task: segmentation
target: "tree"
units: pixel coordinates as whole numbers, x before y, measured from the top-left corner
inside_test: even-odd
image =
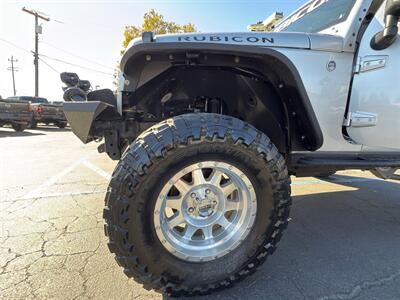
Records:
[[[135,38],[141,36],[143,32],[150,31],[154,32],[156,34],[180,33],[195,32],[196,30],[195,26],[191,23],[189,23],[182,25],[173,22],[165,21],[163,15],[159,14],[152,8],[151,10],[144,14],[142,26],[136,26],[130,25],[125,27],[124,35],[123,48],[121,51],[121,55],[124,53],[130,41]]]
[[[142,35],[142,33],[147,31],[151,31],[156,34],[181,33],[195,32],[196,30],[195,26],[191,23],[189,23],[182,25],[173,22],[165,21],[163,15],[159,14],[153,9],[152,9],[145,13],[143,18],[143,22],[141,26],[137,26],[131,25],[125,27],[123,44],[120,53],[122,55],[124,54],[131,40]],[[117,65],[116,71],[114,74],[114,85],[118,87],[118,81],[119,65]]]

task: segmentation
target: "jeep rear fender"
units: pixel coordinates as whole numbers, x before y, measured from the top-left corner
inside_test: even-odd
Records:
[[[291,61],[284,55],[275,49],[252,46],[223,45],[215,43],[164,43],[148,42],[133,46],[126,52],[121,61],[121,69],[124,73],[125,83],[123,91],[125,95],[134,93],[142,88],[151,81],[173,67],[179,66],[229,68],[248,71],[271,83],[276,89],[285,108],[287,116],[291,142],[290,150],[309,150],[313,151],[319,149],[323,143],[323,135],[298,71]],[[140,99],[132,96],[127,103],[124,99],[122,106],[135,106]]]

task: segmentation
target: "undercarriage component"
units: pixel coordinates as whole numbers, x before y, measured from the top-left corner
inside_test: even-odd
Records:
[[[119,145],[119,131],[115,130],[109,130],[104,132],[105,142],[105,151],[111,159],[116,160],[120,159],[121,157],[121,148]]]
[[[398,168],[384,167],[380,167],[370,171],[377,177],[380,178],[387,180],[390,179],[395,180],[399,180],[400,182],[400,175],[396,174],[396,171],[400,169]]]

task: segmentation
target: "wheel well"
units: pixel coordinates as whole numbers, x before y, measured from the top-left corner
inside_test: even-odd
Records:
[[[153,114],[156,119],[174,116],[163,114],[162,107],[166,101],[177,106],[190,104],[190,99],[195,99],[199,97],[207,97],[221,100],[223,104],[223,109],[222,113],[239,118],[251,124],[268,135],[277,147],[281,153],[285,153],[295,150],[317,150],[322,144],[322,134],[301,80],[297,71],[289,60],[277,51],[273,51],[277,56],[266,55],[262,56],[236,53],[200,51],[190,53],[182,51],[170,53],[165,50],[155,53],[148,52],[132,54],[132,58],[125,61],[122,67],[129,86],[125,86],[123,101],[123,109],[130,110],[132,107]]]

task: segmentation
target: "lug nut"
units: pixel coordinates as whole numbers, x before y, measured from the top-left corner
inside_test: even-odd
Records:
[[[194,208],[193,207],[189,207],[188,210],[189,213],[193,213],[194,212]]]
[[[196,194],[195,193],[191,193],[191,197],[194,198],[196,197]]]
[[[210,189],[206,189],[206,194],[210,194],[211,192],[211,190]]]

